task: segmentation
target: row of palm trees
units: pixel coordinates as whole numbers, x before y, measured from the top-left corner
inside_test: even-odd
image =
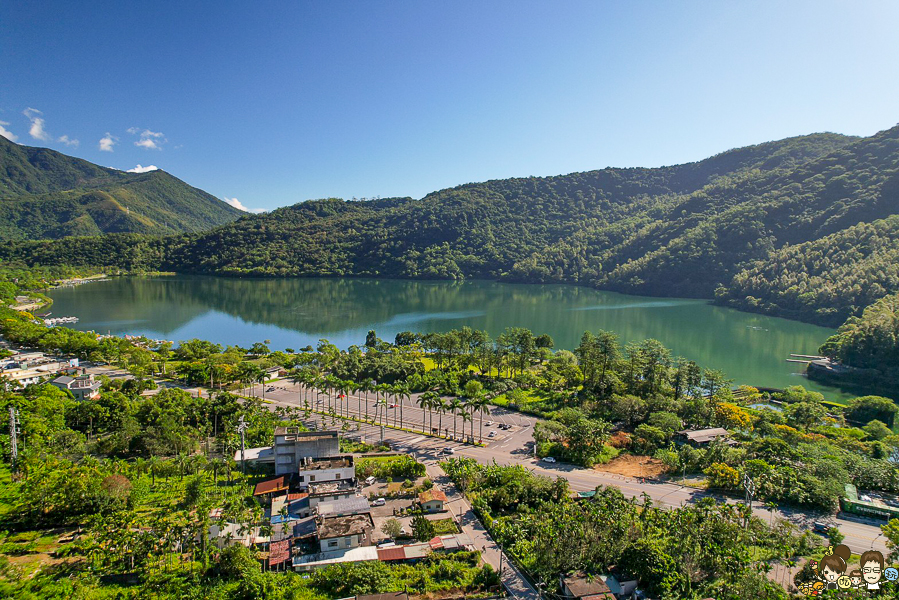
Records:
[[[311,399],[332,415],[349,418],[354,398],[357,416],[372,425],[389,426],[401,429],[405,428],[404,411],[405,402],[413,399],[410,389],[404,382],[392,384],[379,383],[372,379],[359,382],[343,380],[331,374],[323,374],[313,369],[298,369],[293,376],[294,380],[301,385],[301,399],[307,409],[314,410]],[[483,416],[489,413],[489,404],[480,382],[472,381],[466,385],[464,396],[445,399],[434,390],[427,391],[414,398],[414,403],[425,412],[428,423],[428,431],[432,434],[443,431],[448,438],[449,428],[443,428],[443,415],[452,415],[453,423],[452,437],[456,439],[458,419],[462,419],[462,437],[465,438],[465,424],[470,423],[469,437],[474,438],[474,416],[480,414],[480,439],[483,433]],[[369,393],[374,395],[374,413],[370,411]],[[392,426],[388,409],[395,408]],[[438,428],[432,427],[435,413],[438,417]]]

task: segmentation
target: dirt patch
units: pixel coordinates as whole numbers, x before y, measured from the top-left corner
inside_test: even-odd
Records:
[[[668,469],[666,465],[660,460],[645,456],[623,454],[605,464],[595,466],[594,469],[598,471],[605,472],[631,477],[637,477],[654,478],[667,473]]]

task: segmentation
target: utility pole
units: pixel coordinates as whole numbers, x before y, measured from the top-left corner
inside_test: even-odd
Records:
[[[748,528],[749,515],[751,515],[752,503],[756,490],[756,485],[749,476],[748,474],[745,474],[743,480],[744,487],[746,492],[745,497],[746,504],[748,508],[744,522],[744,528]]]
[[[11,443],[11,460],[12,472],[16,472],[18,451],[17,444],[18,413],[14,406],[9,406],[10,419],[10,423],[9,427]]]
[[[245,460],[245,432],[248,426],[248,425],[245,421],[243,414],[239,419],[237,430],[240,434],[241,438],[241,458],[242,472],[246,475]]]

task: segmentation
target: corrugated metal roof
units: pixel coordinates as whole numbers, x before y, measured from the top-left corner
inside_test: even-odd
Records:
[[[406,556],[405,557],[404,547],[400,546],[398,547],[393,547],[378,549],[377,551],[378,559],[382,561],[386,561],[405,560]]]
[[[273,479],[263,481],[257,484],[254,490],[254,496],[258,496],[288,489],[288,481],[286,476],[281,476]]]
[[[427,543],[410,544],[403,547],[406,559],[420,559],[429,555],[432,551],[430,545]]]
[[[428,542],[430,546],[433,550],[436,550],[444,548],[443,541],[440,537],[435,536]]]

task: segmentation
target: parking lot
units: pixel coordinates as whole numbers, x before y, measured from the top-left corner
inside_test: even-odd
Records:
[[[396,518],[410,537],[412,533],[412,515],[403,516],[398,513],[411,507],[416,500],[417,494],[413,497],[403,498],[386,498],[388,491],[388,485],[385,479],[381,479],[369,486],[363,486],[361,494],[367,498],[378,498],[385,497],[385,504],[381,506],[372,505],[371,513],[374,524],[374,529],[372,533],[372,539],[374,543],[380,543],[390,538],[381,530],[385,522],[392,518]],[[437,521],[452,518],[451,512],[445,511],[425,515],[427,519]],[[412,482],[419,487],[426,478],[422,477]],[[413,541],[400,539],[399,542]]]

